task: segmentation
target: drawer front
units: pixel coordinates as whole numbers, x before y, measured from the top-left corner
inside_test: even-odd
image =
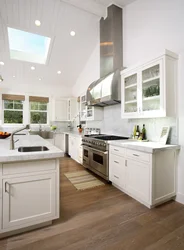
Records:
[[[128,149],[126,149],[126,156],[132,159],[139,161],[139,160],[145,162],[150,162],[150,154],[139,151],[132,150]]]
[[[116,146],[110,145],[110,153],[113,154],[121,156],[125,156],[125,148],[120,147]]]
[[[110,154],[109,165],[109,177],[110,181],[111,181],[115,184],[121,187],[125,186],[124,185],[123,181],[125,177],[125,159],[126,158],[122,157],[112,154]]]
[[[41,161],[33,161],[25,162],[9,163],[3,164],[3,175],[10,175],[24,173],[29,173],[43,171],[51,170],[55,170],[56,168],[56,161],[54,160],[43,160]]]

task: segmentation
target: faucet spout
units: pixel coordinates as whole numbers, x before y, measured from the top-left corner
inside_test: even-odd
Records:
[[[27,125],[19,129],[14,131],[11,133],[10,142],[10,150],[14,150],[14,143],[15,145],[14,139],[14,135],[19,132],[26,129],[30,129],[30,125],[28,123]]]

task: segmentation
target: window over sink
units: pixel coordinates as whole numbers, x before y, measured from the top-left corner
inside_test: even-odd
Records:
[[[48,122],[48,106],[49,98],[43,97],[31,97],[30,95],[29,99],[30,103],[30,123],[33,124],[47,124]]]
[[[22,124],[23,122],[23,109],[25,97],[20,95],[12,95],[4,94],[2,95],[3,103],[3,110],[4,120],[4,124]]]

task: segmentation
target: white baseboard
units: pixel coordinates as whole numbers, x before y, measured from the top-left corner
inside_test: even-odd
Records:
[[[178,193],[177,192],[176,199],[175,200],[180,203],[183,204],[184,204],[184,194]]]

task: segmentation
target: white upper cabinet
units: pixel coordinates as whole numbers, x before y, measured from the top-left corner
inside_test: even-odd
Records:
[[[177,77],[177,61],[178,57],[174,53],[167,51],[167,54],[159,57],[147,63],[135,68],[123,70],[121,73],[122,81],[122,110],[121,114],[122,118],[139,118],[160,117],[164,117],[168,116],[175,117],[176,115],[176,99]]]
[[[103,108],[99,107],[89,106],[87,106],[86,101],[86,95],[84,94],[80,96],[80,117],[81,115],[80,120],[83,121],[90,121],[99,120],[103,120]]]
[[[70,121],[74,120],[77,116],[78,112],[78,107],[77,98],[59,98],[54,100],[53,109],[53,115],[52,120],[55,121]]]

